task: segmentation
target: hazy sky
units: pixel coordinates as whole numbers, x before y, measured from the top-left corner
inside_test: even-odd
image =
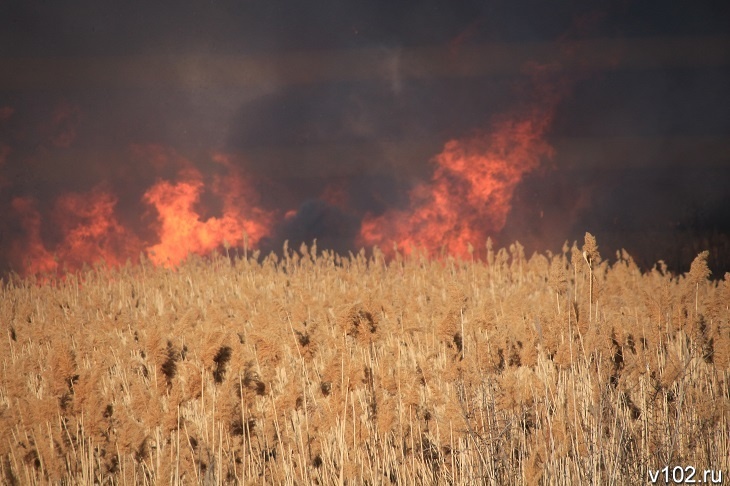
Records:
[[[295,217],[280,218],[263,246],[277,249],[285,238],[296,241],[315,239],[341,251],[353,248],[361,217],[407,206],[409,189],[430,177],[434,158],[448,140],[467,137],[542,96],[531,79],[531,66],[550,66],[563,91],[546,136],[555,154],[517,187],[507,224],[496,238],[505,243],[517,238],[531,249],[559,249],[563,241],[581,239],[586,230],[593,232],[606,252],[624,246],[647,266],[661,257],[681,271],[699,250],[710,248],[715,271],[730,271],[730,9],[727,2],[623,1],[586,2],[310,1],[45,2],[25,0],[0,4],[0,212],[0,272],[14,266],[10,250],[25,230],[11,208],[16,197],[33,198],[43,219],[41,235],[50,249],[61,236],[53,224],[55,200],[64,193],[89,191],[100,184],[117,195],[119,219],[145,237],[150,217],[141,201],[144,191],[159,178],[173,178],[172,170],[157,167],[139,153],[160,146],[192,161],[200,171],[216,171],[211,153],[234,154],[235,163],[256,182],[262,207],[282,214],[296,209]],[[333,202],[332,187],[347,194],[346,209]]]

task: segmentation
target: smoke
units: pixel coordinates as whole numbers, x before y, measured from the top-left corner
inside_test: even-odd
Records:
[[[275,231],[268,240],[262,242],[263,251],[280,251],[282,241],[288,241],[297,249],[301,243],[310,244],[316,239],[318,248],[332,250],[340,254],[346,254],[354,249],[353,243],[357,235],[360,220],[355,215],[325,201],[314,199],[305,201],[276,227]]]

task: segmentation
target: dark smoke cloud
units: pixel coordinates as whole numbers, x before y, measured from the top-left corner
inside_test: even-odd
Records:
[[[297,209],[296,214],[288,218],[277,227],[276,233],[262,243],[261,247],[264,252],[280,250],[282,241],[289,241],[290,247],[297,249],[303,243],[310,245],[316,239],[318,248],[333,250],[338,253],[345,254],[354,249],[353,244],[359,230],[360,218],[326,202],[318,200],[305,200]]]
[[[47,222],[57,197],[68,192],[87,192],[101,184],[117,195],[119,221],[146,238],[154,218],[141,201],[144,191],[160,177],[174,178],[178,166],[156,167],[138,147],[165,147],[209,175],[219,170],[211,154],[228,152],[259,189],[262,206],[277,212],[279,222],[263,246],[268,249],[317,237],[321,249],[352,250],[361,217],[408,205],[408,190],[431,175],[431,160],[449,139],[468,136],[520,102],[525,61],[559,62],[559,40],[597,12],[604,18],[583,34],[583,63],[564,64],[565,75],[580,80],[559,107],[548,140],[556,149],[555,159],[518,186],[508,224],[498,239],[505,244],[519,238],[530,250],[559,249],[564,240],[580,239],[587,229],[595,234],[606,253],[625,246],[646,266],[663,257],[676,270],[685,270],[695,251],[710,248],[713,271],[730,270],[728,215],[730,178],[730,16],[724,2],[527,2],[361,1],[177,3],[173,6],[138,2],[81,1],[62,4],[30,0],[3,2],[0,13],[0,107],[0,273],[10,268],[9,249],[23,229],[11,210],[13,197],[33,197]],[[59,236],[51,224],[41,229],[49,248]]]

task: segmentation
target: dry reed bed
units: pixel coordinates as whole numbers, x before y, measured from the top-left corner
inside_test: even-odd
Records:
[[[6,483],[124,484],[269,483],[470,484],[476,482],[521,484],[626,484],[646,481],[649,469],[677,465],[730,471],[730,310],[730,279],[709,281],[705,254],[699,255],[688,274],[675,277],[658,268],[643,274],[624,252],[610,265],[601,259],[594,239],[587,234],[584,246],[526,259],[519,244],[488,254],[487,262],[431,261],[415,256],[385,262],[381,254],[341,257],[304,247],[285,258],[193,258],[174,271],[145,264],[113,270],[100,267],[52,284],[15,279],[1,287],[0,314],[5,334],[0,342],[0,473]]]

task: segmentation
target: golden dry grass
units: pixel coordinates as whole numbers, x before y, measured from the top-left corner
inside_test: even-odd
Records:
[[[595,241],[586,237],[586,245],[527,259],[519,244],[494,252],[489,243],[487,262],[433,261],[415,255],[386,262],[381,255],[341,257],[304,247],[284,258],[192,258],[175,270],[156,268],[148,263],[116,269],[99,268],[55,282],[12,279],[1,288],[0,317],[5,334],[0,342],[0,475],[5,483],[124,484],[645,484],[650,469],[679,465],[730,472],[730,279],[708,281],[705,253],[699,256],[686,276],[672,276],[660,267],[643,274],[624,252],[611,264],[600,258]]]

